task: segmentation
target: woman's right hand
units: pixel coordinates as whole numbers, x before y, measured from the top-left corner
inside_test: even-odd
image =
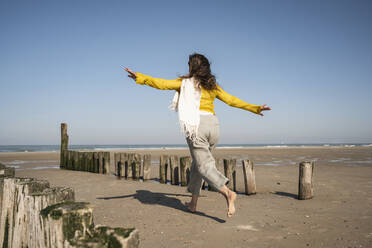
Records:
[[[131,70],[129,68],[125,68],[125,72],[126,70],[129,74],[128,77],[133,78],[131,79],[136,80],[137,76],[136,77],[136,73],[135,73]]]

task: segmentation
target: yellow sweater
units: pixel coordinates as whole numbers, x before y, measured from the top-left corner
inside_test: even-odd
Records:
[[[255,105],[247,103],[236,97],[226,92],[218,85],[218,90],[207,90],[202,87],[201,90],[200,110],[207,111],[215,114],[213,101],[214,102],[215,97],[233,107],[235,107],[250,111],[258,115],[261,111],[261,105]],[[179,91],[182,82],[182,78],[179,78],[170,80],[158,78],[153,78],[153,77],[136,72],[137,77],[135,83],[143,85],[145,84],[152,87],[163,90],[175,90]]]

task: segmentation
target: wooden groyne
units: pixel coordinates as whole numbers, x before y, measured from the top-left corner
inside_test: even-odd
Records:
[[[14,169],[8,168],[0,164],[0,171],[6,172],[0,175],[0,208],[0,247],[7,248],[16,248],[37,247],[41,248],[96,247],[129,247],[134,248],[139,246],[139,238],[138,231],[133,228],[113,228],[105,226],[94,225],[93,218],[93,211],[89,203],[83,202],[75,202],[74,192],[71,188],[65,187],[50,187],[49,182],[44,180],[39,180],[31,178],[20,178],[14,177]]]
[[[93,172],[91,173],[110,174],[110,152],[105,152],[99,151],[95,152],[89,151],[83,151],[69,150],[68,145],[67,124],[62,122],[61,127],[61,140],[60,163],[60,168],[65,169],[82,171]]]
[[[61,123],[61,157],[60,168],[72,170],[76,170],[104,174],[110,174],[110,152],[105,152],[77,151],[68,149],[68,145],[67,124]],[[150,179],[151,165],[151,154],[142,154],[123,152],[114,152],[114,165],[115,171],[112,173],[119,179],[141,180],[145,181]],[[159,177],[154,179],[161,183],[182,186],[187,186],[189,182],[192,160],[191,156],[179,156],[163,154],[159,159]],[[312,182],[313,174],[314,162],[305,161],[299,163],[299,172],[298,199],[302,200],[307,199],[311,199],[314,195]],[[228,178],[227,188],[237,192],[237,180],[236,176],[237,164],[237,159],[232,159],[220,158],[216,160],[216,166],[219,170],[218,164],[222,164],[224,168],[220,172]],[[246,159],[241,161],[244,182],[245,194],[250,195],[256,194],[256,181],[254,165],[252,161]],[[201,189],[215,190],[204,182]]]

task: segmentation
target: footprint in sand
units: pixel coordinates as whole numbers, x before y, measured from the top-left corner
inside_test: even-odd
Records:
[[[258,231],[259,231],[259,230],[250,225],[238,225],[237,228],[241,230]]]

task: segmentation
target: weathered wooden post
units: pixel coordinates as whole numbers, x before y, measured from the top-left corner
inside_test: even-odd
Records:
[[[120,160],[120,177],[123,178],[127,178],[128,175],[127,172],[129,166],[128,163],[128,154],[126,153],[121,153],[119,158]]]
[[[314,194],[313,190],[313,186],[312,182],[314,166],[314,162],[304,161],[299,164],[299,178],[298,199],[300,200],[304,200],[313,198]]]
[[[112,228],[105,226],[95,226],[93,222],[93,211],[87,202],[74,202],[74,192],[71,188],[61,187],[50,188],[47,181],[30,178],[4,178],[3,185],[3,189],[4,201],[2,205],[0,217],[0,223],[5,223],[0,226],[0,247],[38,247],[43,248],[66,247],[132,247],[134,248],[139,246],[139,241],[138,232],[133,228]]]
[[[67,168],[68,162],[68,150],[65,150],[63,154],[64,158],[63,162],[64,160],[64,167],[62,168]]]
[[[133,165],[134,155],[133,153],[129,153],[127,154],[126,155],[126,161],[125,165],[126,177],[127,179],[132,178],[133,178]]]
[[[180,170],[181,186],[187,186],[188,182],[189,182],[189,178],[191,163],[192,162],[191,157],[187,156],[185,157],[181,157],[180,160]]]
[[[256,189],[255,174],[253,162],[252,162],[249,160],[242,160],[243,175],[244,179],[245,188],[245,192],[247,195],[256,194]]]
[[[160,183],[167,183],[167,177],[168,159],[169,159],[168,155],[162,155],[160,156],[159,171],[159,179]]]
[[[74,151],[73,154],[73,170],[78,170],[79,165],[78,152],[79,151]]]
[[[98,173],[99,169],[98,170],[99,166],[99,157],[98,152],[93,152],[93,159],[94,161],[93,166],[94,164],[93,168],[93,171],[94,173]]]
[[[224,159],[224,171],[225,175],[229,180],[228,184],[227,185],[228,188],[234,191],[236,191],[236,170],[235,172],[236,166],[236,159]]]
[[[103,173],[106,174],[110,174],[110,152],[104,152],[104,166]]]
[[[140,154],[134,154],[133,157],[133,179],[135,180],[139,180],[140,178],[141,159],[142,159]]]
[[[82,152],[82,155],[81,168],[82,171],[87,171],[86,167],[87,163],[87,156],[86,152]]]
[[[149,154],[145,154],[143,157],[143,180],[149,180],[151,175],[150,174],[151,170],[150,172],[151,166],[150,168],[151,164],[151,155]]]
[[[83,161],[84,163],[83,158],[83,152],[78,152],[78,170],[80,171],[84,171],[83,168]]]
[[[98,172],[99,174],[103,174],[104,163],[103,165],[104,160],[103,155],[104,155],[103,152],[98,152],[98,165],[99,163],[98,168]]]
[[[72,163],[71,160],[71,153],[68,149],[65,153],[67,154],[66,162],[65,169],[70,169],[71,163]]]
[[[171,184],[174,185],[179,185],[179,160],[178,156],[173,155],[171,156],[170,157],[170,172]]]
[[[92,166],[92,161],[93,163],[92,158],[92,152],[87,152],[86,155],[86,170],[87,172],[91,172]]]
[[[121,169],[120,166],[120,159],[121,153],[114,153],[114,161],[115,173],[118,179],[122,178],[120,176]]]
[[[67,162],[65,158],[65,154],[68,148],[68,141],[67,128],[67,124],[65,123],[61,123],[61,142],[60,159],[60,168],[65,168],[67,163]]]

